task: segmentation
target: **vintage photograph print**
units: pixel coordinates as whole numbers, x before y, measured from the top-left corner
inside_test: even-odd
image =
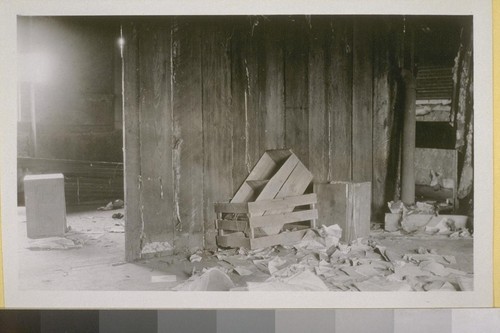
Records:
[[[86,303],[135,308],[128,295],[154,295],[153,307],[225,307],[243,300],[237,306],[258,307],[261,296],[271,301],[266,306],[296,307],[303,297],[309,306],[416,306],[488,304],[491,281],[484,268],[491,256],[491,240],[486,254],[477,255],[481,241],[492,229],[489,189],[477,193],[478,184],[492,182],[489,156],[477,152],[493,142],[477,141],[478,128],[491,119],[492,109],[476,107],[490,103],[491,95],[484,95],[476,72],[492,66],[475,61],[478,53],[489,49],[475,40],[480,39],[476,15],[426,15],[250,14],[242,15],[77,15],[16,15],[17,109],[15,113],[16,181],[10,192],[17,202],[4,226],[4,256],[14,254],[7,285],[19,297],[11,304],[28,305],[30,295],[58,295],[68,307],[79,305],[64,295],[82,295]],[[112,300],[96,292],[111,292]],[[49,305],[50,299],[33,303]],[[280,301],[278,294],[291,298]]]

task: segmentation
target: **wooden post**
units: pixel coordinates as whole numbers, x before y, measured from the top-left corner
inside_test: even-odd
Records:
[[[123,35],[125,39],[125,43],[123,53],[122,73],[123,89],[124,93],[122,105],[123,118],[124,150],[125,220],[125,257],[127,261],[133,261],[140,258],[141,244],[141,237],[143,226],[141,216],[141,178],[140,159],[141,155],[140,148],[139,104],[139,89],[138,42],[137,29],[135,23],[128,23],[123,25]]]
[[[405,86],[405,104],[403,128],[402,153],[402,189],[401,198],[404,204],[414,204],[415,200],[415,185],[414,164],[415,142],[416,120],[415,112],[416,94],[416,81],[411,71],[407,70],[403,70],[402,75]]]

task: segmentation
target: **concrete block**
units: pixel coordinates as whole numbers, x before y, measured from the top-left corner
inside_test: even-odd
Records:
[[[25,176],[24,181],[24,185],[27,225],[27,234],[29,238],[39,238],[64,235],[66,228],[66,211],[64,187],[64,176],[61,174],[44,174],[42,175],[33,175]]]

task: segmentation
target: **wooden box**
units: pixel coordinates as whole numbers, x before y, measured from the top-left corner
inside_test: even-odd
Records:
[[[42,175],[30,175],[24,177],[25,204],[26,208],[27,228],[27,234],[29,238],[39,238],[64,235],[66,228],[66,213],[64,183],[64,176],[61,174],[44,174]]]
[[[334,182],[322,184],[318,183],[314,184],[314,191],[317,195],[318,224],[327,226],[337,224],[342,228],[342,241],[349,242],[361,237],[368,237],[370,231],[371,199],[371,182]]]
[[[316,193],[283,198],[242,203],[215,203],[215,210],[217,215],[216,226],[218,231],[217,242],[220,247],[242,247],[253,249],[277,245],[288,245],[300,241],[309,228],[314,228],[318,214],[315,205],[317,201]],[[278,232],[270,235],[265,229],[266,227],[278,230]],[[267,212],[280,212],[270,214]]]
[[[229,203],[216,203],[215,208],[217,215],[217,227],[219,235],[217,242],[219,246],[228,247],[244,247],[255,248],[292,242],[292,238],[298,241],[305,231],[298,231],[282,233],[284,226],[293,223],[301,221],[309,221],[313,224],[317,217],[317,213],[314,207],[308,210],[297,208],[316,204],[316,195],[303,195],[313,178],[310,172],[290,149],[267,150],[261,157],[255,166]],[[267,241],[260,238],[268,235]],[[291,228],[296,228],[304,226],[294,226]]]

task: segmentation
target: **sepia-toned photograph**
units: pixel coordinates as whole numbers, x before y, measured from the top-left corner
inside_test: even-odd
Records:
[[[477,204],[489,199],[475,190],[478,141],[475,121],[489,119],[491,110],[477,109],[474,98],[487,99],[475,90],[477,28],[475,15],[324,14],[162,15],[16,15],[17,101],[15,139],[16,199],[15,220],[3,221],[16,226],[3,234],[14,245],[3,253],[15,252],[16,265],[14,271],[16,292],[24,292],[161,291],[181,295],[205,291],[273,297],[273,292],[331,295],[373,292],[407,295],[467,295],[478,291],[477,268],[477,230],[491,229],[492,221],[477,217]],[[482,179],[492,171],[483,165]]]

